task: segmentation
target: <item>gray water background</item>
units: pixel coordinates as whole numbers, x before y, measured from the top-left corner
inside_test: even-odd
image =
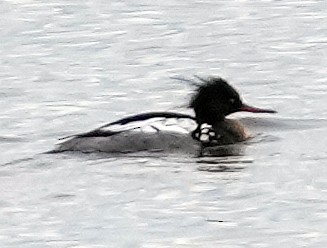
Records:
[[[145,247],[325,247],[327,243],[327,155],[326,148],[327,76],[326,72],[327,52],[327,1],[216,1],[180,1],[174,0],[160,1],[62,1],[13,0],[0,2],[0,154],[0,247]],[[41,154],[54,147],[59,137],[89,130],[107,122],[138,112],[161,110],[188,111],[185,107],[192,91],[192,86],[171,77],[192,78],[193,75],[207,76],[218,75],[228,79],[242,94],[245,100],[253,105],[275,108],[279,113],[273,116],[256,117],[247,115],[243,121],[260,133],[256,139],[242,146],[239,156],[216,158],[201,158],[184,154],[140,154],[128,155],[82,154],[70,153],[53,155]]]

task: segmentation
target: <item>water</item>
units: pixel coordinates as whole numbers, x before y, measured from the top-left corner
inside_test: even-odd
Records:
[[[327,194],[326,143],[327,79],[325,67],[327,46],[326,5],[324,1],[183,1],[170,0],[159,3],[144,1],[59,1],[8,0],[0,2],[0,54],[0,97],[1,119],[0,146],[1,150],[0,185],[1,190],[0,209],[0,247],[211,247],[326,247],[327,214],[326,209]],[[186,112],[185,107],[192,91],[190,86],[171,78],[176,76],[189,78],[195,75],[220,75],[231,81],[250,104],[277,109],[278,115],[260,117],[237,116],[258,134],[245,145],[237,146],[235,156],[198,158],[187,154],[139,154],[115,156],[103,154],[80,154],[72,153],[48,155],[42,153],[53,148],[59,137],[90,130],[100,125],[126,115],[145,111],[170,110]]]

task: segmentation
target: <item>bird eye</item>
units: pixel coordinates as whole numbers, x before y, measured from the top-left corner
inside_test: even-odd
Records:
[[[231,98],[229,99],[230,103],[234,104],[236,101],[236,99],[235,98]]]

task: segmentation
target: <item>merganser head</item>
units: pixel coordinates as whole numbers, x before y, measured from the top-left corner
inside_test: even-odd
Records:
[[[197,121],[199,124],[206,123],[212,125],[220,121],[223,121],[227,115],[237,112],[242,111],[257,113],[273,113],[277,112],[272,110],[253,107],[243,103],[237,91],[223,79],[218,77],[215,77],[207,79],[200,79],[204,84],[199,85],[194,96],[192,98],[189,106],[194,109]]]

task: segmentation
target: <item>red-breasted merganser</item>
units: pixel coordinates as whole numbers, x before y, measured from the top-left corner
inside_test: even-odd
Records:
[[[127,117],[102,126],[90,132],[74,135],[63,138],[68,140],[60,144],[53,152],[73,151],[121,153],[144,151],[166,151],[173,152],[177,150],[181,150],[189,152],[199,151],[204,147],[211,146],[232,144],[238,142],[244,141],[249,137],[242,125],[237,120],[225,118],[230,114],[240,111],[259,113],[275,113],[275,110],[257,108],[244,104],[236,90],[223,79],[218,77],[203,79],[198,77],[201,82],[196,84],[197,88],[193,96],[189,105],[195,112],[195,116],[180,113],[168,112],[154,112],[144,113]],[[153,132],[143,132],[140,125],[133,125],[141,121],[149,120],[154,118],[175,119],[187,119],[195,122],[197,126],[195,130],[191,132],[169,131],[162,131],[153,125],[151,125]],[[115,130],[118,125],[121,129]],[[208,127],[203,127],[205,123]]]

